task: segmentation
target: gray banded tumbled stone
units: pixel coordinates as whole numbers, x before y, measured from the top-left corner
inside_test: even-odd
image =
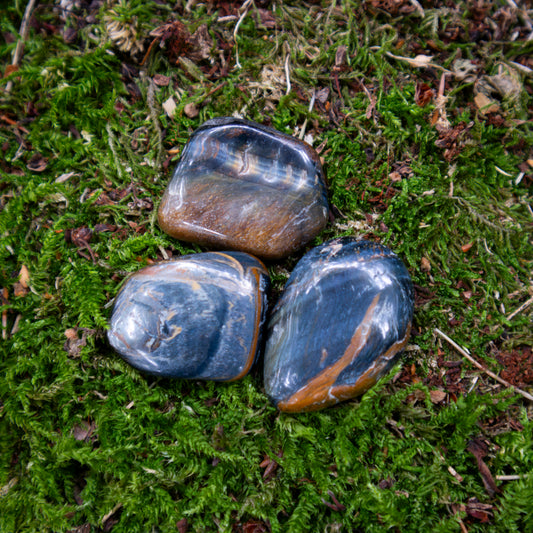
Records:
[[[126,361],[139,370],[155,375],[166,377],[226,381],[239,379],[248,373],[257,354],[264,320],[269,279],[266,269],[260,261],[248,254],[237,252],[212,252],[190,255],[145,267],[128,278],[116,299],[108,333],[109,342]]]
[[[191,137],[184,149],[174,174],[163,196],[158,213],[159,224],[163,230],[175,238],[212,247],[244,251],[266,259],[279,259],[299,249],[317,235],[326,225],[328,214],[327,194],[321,165],[316,151],[304,142],[257,123],[231,118],[219,118],[205,122]]]
[[[409,273],[399,258],[389,248],[373,243],[346,238],[331,241],[311,250],[297,263],[271,316],[266,334],[264,376],[266,392],[280,410],[292,412],[317,410],[361,394],[374,385],[392,366],[397,355],[406,345],[410,334],[414,305],[413,289]]]

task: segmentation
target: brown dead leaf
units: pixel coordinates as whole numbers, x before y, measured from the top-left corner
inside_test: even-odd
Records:
[[[485,441],[479,438],[475,438],[468,443],[467,450],[474,455],[485,488],[491,497],[495,495],[495,494],[500,492],[488,467],[483,459],[488,453],[488,447]]]
[[[83,247],[87,246],[87,243],[92,239],[93,232],[90,228],[83,226],[71,231],[71,242],[78,247]]]
[[[474,101],[479,111],[484,115],[491,113],[496,113],[501,111],[500,104],[499,106],[498,102],[490,98],[483,93],[479,93],[474,97]]]
[[[94,232],[97,233],[108,232],[112,232],[116,230],[118,228],[114,225],[108,224],[96,224],[94,227]]]
[[[394,171],[390,173],[388,177],[393,182],[400,182],[402,179],[402,177],[399,172],[395,171]]]
[[[76,424],[72,429],[72,433],[75,439],[79,441],[89,441],[94,432],[96,427],[94,421],[89,422],[83,421],[79,424]]]
[[[174,114],[177,107],[176,103],[173,97],[171,96],[164,102],[163,102],[162,106],[164,110],[169,118],[172,118]]]
[[[199,61],[209,59],[211,55],[211,50],[213,49],[214,45],[213,39],[209,33],[208,28],[206,24],[201,24],[188,40],[191,50],[187,55],[192,61],[199,62]]]
[[[268,29],[274,29],[276,26],[276,20],[274,16],[271,12],[266,9],[262,8],[258,8],[258,10],[260,18],[261,25]]]
[[[415,93],[415,102],[418,106],[423,107],[432,101],[435,95],[434,90],[430,86],[423,82],[419,82],[416,86]]]
[[[408,0],[366,0],[365,3],[367,7],[371,12],[380,11],[384,11],[388,13],[393,16],[399,13],[406,15],[411,13],[415,11],[416,7]]]
[[[78,358],[80,355],[82,347],[86,346],[88,336],[96,334],[96,330],[88,328],[70,328],[65,330],[64,334],[67,340],[64,344],[63,349],[67,352],[70,357],[74,358]],[[81,338],[78,336],[81,330]]]
[[[496,358],[503,367],[500,376],[515,386],[525,388],[533,385],[533,352],[532,348],[524,345],[516,348],[510,351],[500,351],[496,353]]]
[[[14,295],[17,297],[22,297],[27,295],[29,291],[29,283],[30,277],[28,269],[24,264],[21,268],[18,277],[18,281],[14,285]]]
[[[445,148],[444,156],[447,161],[450,161],[456,157],[461,151],[464,145],[467,134],[474,124],[473,122],[466,124],[465,122],[461,122],[454,127],[444,128],[439,128],[438,123],[437,122],[436,127],[439,132],[439,138],[435,141],[435,145],[440,148]]]
[[[17,72],[19,69],[18,65],[14,65],[12,64],[7,66],[4,73],[4,77],[6,77],[13,73],[13,72]]]
[[[154,84],[161,87],[165,87],[168,86],[171,80],[171,78],[170,77],[159,74],[155,74],[153,78]]]
[[[14,477],[7,481],[9,482],[1,487],[0,488],[0,498],[1,498],[7,495],[10,490],[18,483],[18,477]]]
[[[329,97],[330,91],[328,87],[323,87],[318,90],[317,90],[315,94],[316,100],[322,104],[326,103]],[[533,166],[533,162],[532,160],[532,165],[530,166]]]
[[[175,62],[178,58],[190,49],[189,39],[191,35],[188,29],[182,22],[175,20],[166,23],[150,32],[150,36],[160,40],[160,47],[166,47],[168,53],[171,60]]]
[[[266,481],[270,480],[273,476],[275,472],[279,465],[276,460],[271,458],[267,455],[265,455],[263,460],[260,464],[260,468],[265,468],[263,475],[263,479]],[[283,452],[281,451],[277,454],[278,458],[283,456]]]
[[[188,523],[186,518],[183,518],[176,523],[176,526],[178,533],[187,533],[188,529]]]
[[[446,396],[446,393],[441,390],[437,389],[435,390],[431,390],[430,393],[430,398],[432,403],[437,404],[445,400]]]
[[[422,257],[420,264],[420,269],[424,272],[430,272],[431,270],[431,266],[430,262],[426,257]]]
[[[27,168],[31,171],[36,172],[40,172],[44,171],[47,167],[48,163],[48,159],[37,153],[33,155],[30,159],[27,164]]]
[[[406,397],[406,401],[410,403],[414,404],[418,401],[423,401],[426,399],[426,395],[424,391],[417,389],[410,394]]]
[[[199,112],[195,105],[193,103],[189,103],[184,106],[184,111],[185,115],[189,118],[194,118],[198,116]]]
[[[335,68],[336,66],[338,70],[339,69],[346,63],[346,60],[348,48],[346,45],[342,45],[337,48],[335,56]]]
[[[465,253],[469,251],[472,248],[473,244],[472,242],[469,243],[461,246],[461,249],[464,254]]]
[[[485,504],[480,502],[475,498],[471,498],[468,502],[465,509],[466,513],[470,516],[478,520],[483,523],[489,523],[493,515],[492,509],[495,508],[490,504]]]
[[[460,81],[473,82],[476,78],[477,72],[479,68],[472,60],[459,58],[455,60],[452,65],[452,71],[456,79]]]

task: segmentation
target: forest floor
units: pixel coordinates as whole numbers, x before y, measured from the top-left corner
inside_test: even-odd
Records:
[[[448,1],[382,0],[323,2],[218,1],[62,0],[57,4],[15,1],[0,12],[0,312],[0,532],[99,532],[234,531],[241,532],[380,531],[420,532],[533,531],[533,286],[532,282],[533,84],[533,12],[530,1]],[[260,364],[243,380],[230,384],[148,378],[127,365],[110,347],[105,336],[113,299],[126,275],[152,262],[204,250],[169,238],[156,224],[157,206],[186,140],[203,121],[218,116],[242,116],[304,139],[320,153],[327,179],[331,215],[326,229],[303,252],[269,265],[274,302],[298,259],[313,246],[331,238],[350,235],[387,244],[403,259],[412,277],[417,296],[411,342],[390,375],[362,397],[317,413],[279,414],[264,394]]]

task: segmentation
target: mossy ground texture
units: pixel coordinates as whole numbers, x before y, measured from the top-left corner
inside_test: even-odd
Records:
[[[531,242],[533,15],[530,2],[367,1],[309,2],[170,2],[65,0],[30,6],[23,51],[14,59],[27,4],[17,0],[1,9],[0,160],[0,533],[18,532],[351,531],[533,531],[533,402],[474,366],[436,331],[437,327],[492,372],[526,393],[533,390]],[[312,246],[336,236],[352,235],[386,243],[402,257],[412,276],[416,291],[415,323],[410,345],[393,372],[363,397],[321,412],[296,415],[279,414],[264,395],[260,365],[245,379],[232,384],[157,379],[140,375],[112,351],[104,337],[113,299],[126,275],[151,262],[202,250],[170,239],[158,228],[154,214],[180,151],[193,130],[210,117],[238,115],[307,139],[320,153],[327,176],[332,220]],[[299,257],[270,265],[274,301]]]

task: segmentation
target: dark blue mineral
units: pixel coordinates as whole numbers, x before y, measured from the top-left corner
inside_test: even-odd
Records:
[[[328,203],[323,173],[318,155],[315,150],[304,142],[257,123],[231,118],[217,118],[204,123],[191,137],[184,149],[173,176],[160,203],[158,218],[161,228],[175,238],[216,248],[244,251],[266,259],[279,259],[302,247],[323,229],[328,219]]]
[[[264,321],[269,280],[267,270],[260,261],[246,253],[234,252],[211,252],[191,255],[146,267],[131,276],[118,294],[112,315],[108,335],[111,345],[126,361],[139,370],[155,375],[166,377],[226,381],[239,379],[249,372],[258,351],[261,329]]]
[[[266,392],[280,410],[292,412],[317,410],[362,394],[376,383],[392,366],[396,356],[407,344],[411,328],[414,305],[413,289],[409,274],[402,262],[390,249],[374,243],[346,238],[331,241],[314,248],[298,262],[269,321],[266,340],[264,374]]]

